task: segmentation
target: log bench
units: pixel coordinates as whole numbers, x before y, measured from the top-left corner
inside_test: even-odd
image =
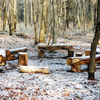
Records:
[[[90,60],[90,56],[86,56],[82,57],[71,57],[66,60],[66,64],[70,66],[71,66],[71,71],[77,72],[81,72],[81,65],[87,64],[88,65]],[[96,63],[100,63],[100,54],[97,54],[95,57],[95,61]],[[96,66],[95,65],[95,67],[96,67]]]
[[[27,52],[27,48],[25,47],[22,48],[12,49],[6,51],[5,49],[0,49],[0,66],[5,66],[6,65],[6,61],[8,61],[15,60],[19,58],[18,53],[21,52]]]
[[[64,44],[55,44],[51,45],[47,46],[49,45],[43,43],[39,43],[38,46],[38,57],[42,57],[43,53],[44,55],[44,50],[47,50],[45,49],[50,50],[63,50],[61,49],[66,50],[68,50],[68,55],[69,57],[73,57],[74,54],[73,47],[72,45]]]

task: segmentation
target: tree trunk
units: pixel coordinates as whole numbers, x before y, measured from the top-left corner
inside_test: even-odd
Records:
[[[24,23],[26,28],[27,26],[27,20],[26,15],[27,17],[26,12],[26,0],[25,0],[24,9]]]
[[[34,0],[33,0],[32,4],[33,2],[33,13],[34,25],[35,37],[35,44],[39,43],[38,42],[38,38],[37,25],[37,16],[36,9],[37,9],[36,5],[36,1]]]
[[[11,0],[11,29],[13,35],[14,33],[14,0]]]
[[[6,25],[6,0],[4,0],[3,3],[3,31],[5,31]]]
[[[9,0],[9,31],[10,35],[12,35],[11,22],[11,0]]]
[[[67,28],[69,28],[69,5],[70,1],[68,0],[67,1],[67,13],[66,20]]]
[[[57,7],[56,0],[51,1],[54,3],[52,3],[53,5],[53,43],[56,43],[57,41]]]
[[[0,33],[2,30],[2,2],[0,2]]]
[[[42,10],[41,23],[41,27],[39,37],[39,43],[45,43],[45,24],[46,14],[45,9],[47,0],[42,0]]]
[[[88,78],[89,79],[93,79],[91,80],[95,79],[95,59],[96,49],[98,42],[98,41],[100,37],[100,0],[98,0],[97,14],[97,24],[94,38],[92,43],[91,46],[90,60],[89,65]]]
[[[14,0],[14,33],[16,30],[16,14],[17,4],[17,0]]]
[[[33,5],[32,0],[31,1],[31,27],[33,24]]]

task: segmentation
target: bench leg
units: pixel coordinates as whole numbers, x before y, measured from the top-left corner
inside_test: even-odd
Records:
[[[86,51],[85,49],[85,56],[90,56],[90,54],[91,50],[87,49]]]
[[[0,65],[1,66],[5,66],[6,64],[6,60],[5,62],[1,62]]]
[[[74,51],[72,50],[68,50],[68,57],[73,57],[74,55]]]
[[[42,49],[38,49],[38,57],[42,58],[41,57],[43,56],[44,52],[44,50]]]
[[[19,57],[18,64],[21,65],[27,66],[28,64],[28,57],[26,52],[22,53],[24,52],[19,52],[18,55]]]
[[[71,66],[71,71],[77,72],[81,72],[81,65],[72,66],[74,65]]]

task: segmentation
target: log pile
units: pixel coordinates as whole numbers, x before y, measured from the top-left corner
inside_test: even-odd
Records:
[[[87,64],[88,65],[90,60],[90,56],[86,56],[84,57],[71,57],[66,60],[66,64],[70,66],[71,66],[71,70],[76,72],[80,72],[81,71],[81,67],[80,69],[79,65]],[[100,63],[100,54],[97,54],[95,58],[95,62],[98,63]]]

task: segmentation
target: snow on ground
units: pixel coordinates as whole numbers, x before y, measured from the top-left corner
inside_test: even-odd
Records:
[[[0,35],[0,47],[6,49],[6,50],[11,49],[15,49],[19,47],[27,47],[28,49],[28,65],[32,65],[36,67],[48,67],[50,71],[50,73],[48,74],[34,73],[36,74],[28,73],[20,73],[18,68],[12,69],[13,70],[8,70],[4,73],[0,73],[0,100],[100,100],[100,69],[96,70],[95,75],[95,79],[97,79],[93,81],[86,79],[88,78],[88,74],[87,72],[83,72],[79,73],[70,72],[71,66],[67,66],[66,63],[67,56],[66,58],[66,56],[68,52],[64,50],[59,51],[55,51],[57,52],[53,54],[47,52],[41,63],[40,64],[40,59],[42,58],[38,58],[38,51],[37,46],[33,47],[32,44],[33,46],[31,39],[29,38],[25,39],[20,37],[4,35]],[[68,40],[67,38],[67,43],[70,44],[74,45],[75,54],[76,52],[80,52],[84,53],[84,50],[90,48],[90,42],[82,41],[82,39],[74,41],[73,43],[73,40]],[[14,61],[11,61],[7,62],[7,66],[10,66],[9,63],[16,64],[18,64],[18,60]],[[82,65],[82,69],[84,67],[88,67],[86,65]],[[100,68],[99,64],[98,66],[97,64],[97,68]],[[58,38],[58,43],[61,42]]]

